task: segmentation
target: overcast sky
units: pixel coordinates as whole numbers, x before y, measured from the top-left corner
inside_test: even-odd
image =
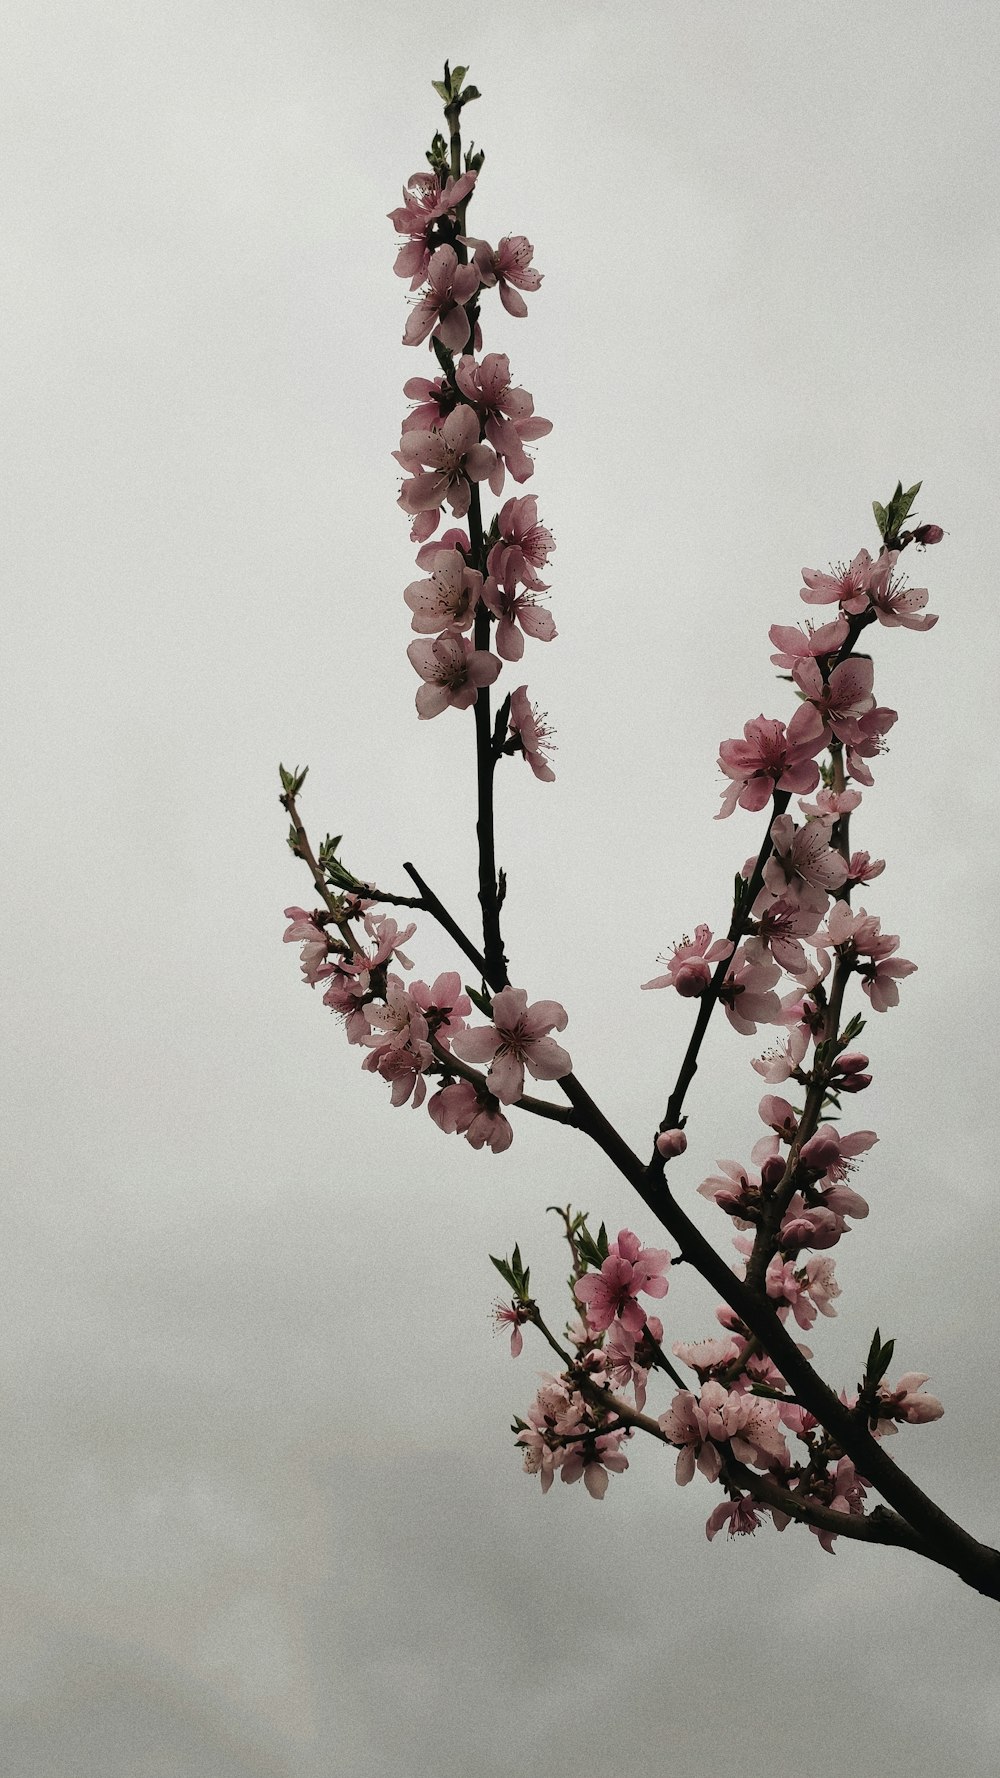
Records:
[[[501,1158],[440,1136],[424,1112],[393,1111],[281,942],[284,906],[313,898],[285,844],[276,763],[311,765],[302,813],[316,834],[342,831],[348,864],[393,889],[411,858],[463,920],[475,917],[471,719],[416,720],[403,588],[415,575],[394,462],[405,380],[433,362],[399,343],[408,308],[387,217],[439,120],[430,82],[450,55],[483,90],[467,126],[488,154],[470,223],[481,234],[527,233],[546,279],[523,322],[489,306],[486,336],[554,424],[530,487],[558,545],[549,576],[559,641],[527,646],[523,676],[558,728],[555,785],[505,761],[498,794],[498,852],[510,879],[506,937],[516,983],[565,1004],[576,1072],[640,1149],[655,1129],[690,1026],[684,1004],[637,990],[683,931],[725,924],[733,873],[760,842],[759,816],[716,823],[719,740],[788,705],[768,660],[767,626],[802,620],[798,572],[876,545],[869,502],[923,477],[919,511],[949,536],[910,568],[942,620],[927,636],[878,630],[875,690],[900,716],[853,835],[889,866],[867,899],[920,969],[864,1034],[876,1082],[847,1125],[879,1130],[862,1182],[873,1212],[838,1252],[842,1313],[811,1341],[836,1385],[853,1386],[876,1322],[946,1403],[940,1424],[903,1431],[894,1452],[971,1530],[996,1541],[996,787],[996,8],[978,3],[501,4],[15,0],[2,25],[7,640],[10,1182],[3,1209],[1,1760],[11,1778],[569,1778],[714,1778],[723,1768],[780,1778],[988,1778],[1000,1727],[997,1609],[910,1555],[845,1546],[830,1558],[801,1530],[707,1545],[708,1484],[677,1490],[669,1453],[636,1443],[604,1502],[524,1476],[508,1430],[548,1362],[531,1340],[516,1365],[490,1325],[494,1254],[519,1243],[555,1321],[565,1265],[548,1203],[569,1201],[656,1244],[657,1227],[583,1137],[524,1119]],[[746,1158],[760,1130],[754,1044],[722,1026],[707,1044],[676,1189],[725,1249],[729,1230],[694,1191],[722,1155]],[[668,1300],[667,1339],[711,1333],[715,1300],[699,1280],[679,1275]],[[460,960],[426,920],[409,948],[425,980]]]

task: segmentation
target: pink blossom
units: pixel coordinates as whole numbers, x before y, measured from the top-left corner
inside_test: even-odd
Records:
[[[417,378],[408,379],[404,385],[403,394],[418,404],[402,421],[402,433],[413,430],[431,430],[439,427],[456,406],[456,397],[454,391],[444,377],[435,379]]]
[[[802,569],[802,576],[806,588],[799,593],[803,601],[810,604],[821,604],[839,601],[842,613],[856,615],[866,610],[868,605],[868,589],[874,565],[868,551],[862,548],[848,566],[841,564],[829,575],[814,570]]]
[[[542,280],[542,274],[532,268],[533,246],[524,236],[503,237],[495,251],[486,241],[463,237],[465,243],[474,249],[474,262],[484,287],[498,286],[502,305],[512,316],[523,318],[527,313],[527,307],[519,291],[537,291]]]
[[[370,1028],[364,1009],[364,1003],[369,995],[369,978],[366,972],[360,976],[351,973],[345,966],[344,962],[339,960],[332,967],[332,972],[322,1001],[344,1020],[346,1038],[353,1046],[366,1043],[370,1035]]]
[[[467,400],[474,405],[485,424],[485,436],[497,453],[497,466],[489,481],[493,493],[499,495],[503,488],[505,465],[516,482],[524,482],[533,474],[534,464],[524,451],[524,444],[545,436],[552,431],[552,422],[534,414],[534,401],[527,391],[510,385],[511,371],[506,354],[489,353],[477,364],[473,356],[463,356],[456,367],[456,383]]]
[[[394,454],[411,478],[403,482],[398,503],[409,514],[418,514],[439,508],[446,500],[456,517],[463,518],[469,509],[472,482],[480,482],[490,475],[496,460],[491,446],[479,442],[479,423],[474,410],[465,404],[450,413],[440,427],[430,431],[413,430],[403,433],[399,450]]]
[[[641,1412],[645,1405],[649,1365],[641,1361],[653,1351],[650,1342],[660,1343],[663,1336],[663,1324],[655,1317],[648,1317],[640,1341],[618,1319],[612,1323],[601,1353],[611,1386],[618,1388],[633,1387],[637,1407]],[[588,1341],[591,1336],[588,1329],[585,1336]]]
[[[753,1225],[753,1218],[747,1213],[758,1210],[761,1199],[761,1176],[734,1160],[719,1160],[718,1164],[721,1170],[720,1174],[707,1177],[697,1188],[698,1194],[717,1204],[719,1208],[732,1217],[738,1229],[750,1229]]]
[[[899,936],[881,933],[879,917],[869,916],[864,908],[853,912],[846,903],[837,902],[831,910],[826,930],[817,935],[817,944],[830,944],[842,955],[853,960],[862,978],[862,987],[869,997],[874,1010],[883,1011],[898,1003],[898,981],[915,972],[917,966],[908,960],[892,956],[899,944]]]
[[[706,1521],[706,1534],[710,1542],[728,1522],[728,1532],[730,1537],[752,1534],[760,1527],[762,1510],[749,1495],[740,1495],[717,1506]]]
[[[693,1478],[696,1468],[710,1481],[716,1480],[721,1470],[721,1455],[716,1445],[706,1436],[703,1420],[698,1411],[698,1399],[693,1392],[685,1390],[675,1393],[670,1409],[659,1417],[658,1424],[668,1440],[679,1447],[675,1473],[677,1484],[685,1487]]]
[[[467,531],[457,527],[451,527],[440,537],[423,543],[417,552],[415,560],[418,567],[425,569],[433,569],[438,553],[448,550],[459,550],[467,561],[472,553]]]
[[[751,1066],[770,1084],[779,1084],[793,1075],[801,1064],[809,1044],[810,1032],[806,1024],[798,1024],[792,1029],[783,1045],[778,1044],[751,1062]]]
[[[843,885],[847,875],[847,867],[842,857],[830,846],[831,826],[829,820],[817,819],[796,828],[790,815],[782,814],[772,821],[770,834],[773,850],[764,868],[764,886],[775,897],[786,896],[791,889],[796,898],[824,913],[828,904],[828,894]],[[823,893],[807,898],[798,893],[801,884]]]
[[[677,1157],[686,1151],[688,1145],[686,1135],[683,1129],[677,1128],[671,1128],[660,1132],[657,1136],[655,1145],[659,1153],[667,1160]]]
[[[599,1272],[589,1272],[574,1286],[574,1296],[586,1306],[587,1322],[592,1333],[598,1334],[609,1328],[616,1316],[626,1330],[637,1337],[645,1323],[645,1313],[636,1299],[639,1292],[659,1299],[667,1294],[668,1282],[665,1274],[671,1259],[669,1251],[643,1248],[630,1230],[622,1230],[613,1242]]]
[[[495,1306],[493,1318],[499,1331],[509,1325],[511,1329],[510,1344],[511,1356],[517,1359],[523,1348],[523,1337],[520,1330],[522,1325],[532,1317],[522,1303],[512,1301],[509,1307],[499,1302]]]
[[[684,1364],[697,1371],[702,1379],[713,1370],[726,1367],[738,1356],[740,1348],[736,1340],[731,1336],[708,1338],[695,1343],[675,1342],[671,1350]]]
[[[475,704],[479,689],[493,683],[501,670],[501,662],[490,653],[476,650],[472,641],[452,627],[433,640],[416,641],[408,646],[407,653],[412,665],[425,683],[416,693],[416,708],[421,719],[431,719],[450,706],[463,710]]]
[[[923,610],[929,596],[927,588],[909,588],[892,575],[899,552],[889,551],[880,557],[870,578],[869,591],[870,603],[880,623],[887,627],[902,627],[917,631],[927,631],[937,623],[939,617]]]
[[[868,851],[857,851],[851,854],[848,869],[849,873],[848,880],[852,887],[871,881],[883,873],[885,866],[885,859],[871,859]]]
[[[697,925],[693,942],[685,933],[679,944],[672,946],[670,959],[660,958],[669,965],[665,974],[640,985],[645,990],[673,987],[682,997],[700,997],[710,985],[714,965],[732,955],[734,946],[728,938],[713,942],[712,932],[705,923]]]
[[[556,1001],[539,1001],[528,1007],[526,991],[508,987],[495,994],[492,1001],[493,1024],[466,1030],[452,1039],[452,1050],[462,1060],[472,1064],[491,1062],[486,1081],[489,1089],[504,1105],[514,1103],[523,1096],[525,1067],[536,1080],[559,1079],[572,1071],[572,1062],[567,1052],[547,1034],[552,1030],[563,1030],[567,1022],[566,1010]]]
[[[411,312],[404,331],[403,344],[416,346],[431,334],[451,351],[462,351],[469,339],[472,326],[464,305],[470,302],[479,286],[480,276],[475,264],[460,265],[453,247],[444,244],[431,254],[426,270],[428,290]]]
[[[835,653],[848,638],[848,623],[845,617],[839,616],[834,620],[816,629],[808,621],[805,627],[774,625],[769,629],[769,637],[779,651],[770,657],[773,664],[790,671],[800,662],[811,657],[825,658]]]
[[[499,1110],[494,1100],[481,1097],[473,1083],[464,1079],[443,1087],[428,1101],[428,1111],[439,1128],[446,1134],[462,1133],[474,1149],[480,1150],[486,1145],[495,1153],[503,1152],[511,1145],[513,1134],[511,1125]]]
[[[756,922],[755,934],[746,942],[746,956],[755,962],[765,962],[769,954],[782,969],[801,978],[810,977],[810,986],[815,977],[815,965],[808,960],[800,941],[800,937],[810,937],[818,927],[825,905],[822,909],[799,902],[788,896],[780,896],[762,908]]]
[[[329,944],[325,930],[318,924],[319,915],[310,913],[302,908],[294,906],[284,909],[284,915],[292,922],[283,935],[283,943],[301,942],[300,962],[304,980],[312,986],[329,975],[331,967],[327,962]]]
[[[554,781],[555,775],[545,756],[552,751],[554,731],[547,721],[547,716],[527,700],[527,686],[519,686],[511,695],[509,718],[509,734],[539,780],[549,782]]]
[[[475,172],[467,172],[456,179],[449,177],[443,189],[437,175],[424,171],[419,171],[411,177],[403,191],[403,205],[388,214],[397,233],[410,236],[409,242],[399,250],[394,268],[396,275],[411,278],[411,288],[416,289],[425,277],[430,255],[429,240],[433,225],[464,202],[473,188],[477,176]]]
[[[432,577],[409,584],[404,593],[404,600],[413,613],[411,628],[421,634],[434,634],[450,627],[464,632],[471,627],[482,590],[482,575],[468,567],[458,550],[442,550],[435,554]]]
[[[773,989],[781,974],[778,964],[767,960],[762,961],[752,956],[747,945],[738,948],[719,992],[719,1001],[725,1008],[727,1018],[736,1030],[744,1035],[755,1035],[758,1023],[781,1023],[781,1008],[779,1000]]]
[[[516,661],[522,657],[524,646],[523,636],[516,627],[519,622],[524,633],[544,642],[556,638],[557,631],[551,613],[537,603],[537,595],[529,590],[519,590],[514,584],[508,589],[490,576],[483,587],[483,602],[498,620],[496,635],[496,649],[501,658],[507,661]]]
[[[733,780],[723,797],[723,803],[717,819],[726,817],[739,805],[750,811],[762,810],[776,789],[798,792],[809,792],[819,780],[819,771],[814,756],[828,741],[829,733],[819,713],[810,703],[799,706],[788,725],[775,719],[757,718],[744,724],[744,738],[721,742],[718,764],[725,775]]]
[[[862,803],[862,793],[850,788],[840,792],[824,787],[818,792],[814,803],[806,803],[800,799],[798,805],[800,810],[809,820],[824,819],[830,822],[854,811]]]
[[[853,777],[868,787],[874,782],[866,761],[886,751],[884,744],[884,736],[897,720],[897,712],[885,707],[876,707],[861,716],[854,726],[853,732],[844,736],[848,744],[847,755],[847,769]]]
[[[912,1424],[928,1423],[941,1417],[944,1412],[943,1404],[936,1398],[925,1393],[921,1386],[929,1379],[926,1373],[907,1373],[900,1377],[895,1386],[887,1383],[881,1383],[875,1400],[880,1432],[895,1430],[892,1421],[897,1420]]]
[[[566,1449],[561,1467],[561,1480],[570,1485],[582,1477],[586,1488],[593,1498],[602,1500],[607,1490],[610,1472],[623,1473],[628,1467],[628,1461],[619,1446],[626,1435],[623,1431],[597,1436],[592,1440],[578,1441]]]
[[[793,671],[793,680],[838,739],[849,741],[854,738],[859,720],[874,708],[872,689],[874,670],[871,658],[851,655],[834,668],[825,682],[817,660],[810,658],[797,662]]]
[[[537,517],[537,497],[533,495],[509,499],[501,509],[498,520],[499,540],[490,550],[487,564],[489,574],[509,590],[519,583],[536,592],[547,590],[546,584],[538,579],[536,570],[545,566],[556,544],[551,532],[539,523]]]
[[[471,1012],[471,1001],[462,990],[461,979],[456,971],[441,973],[430,987],[422,981],[413,982],[409,991],[412,1003],[419,1008],[427,1021],[430,1033],[438,1044],[447,1049],[452,1036],[465,1027],[465,1021]]]

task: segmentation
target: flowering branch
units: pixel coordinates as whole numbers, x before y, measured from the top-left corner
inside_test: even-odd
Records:
[[[802,601],[837,608],[830,622],[771,626],[772,660],[799,700],[790,720],[758,716],[719,748],[725,787],[719,817],[769,810],[759,851],[738,876],[727,933],[717,940],[706,924],[672,947],[664,974],[642,985],[698,1000],[693,1027],[648,1160],[642,1160],[577,1077],[562,1042],[566,1008],[512,985],[500,922],[506,882],[496,865],[494,777],[501,760],[520,755],[538,782],[552,783],[551,730],[522,683],[491,704],[491,686],[533,644],[557,637],[540,575],[556,546],[531,495],[516,495],[485,516],[483,483],[499,501],[508,477],[523,486],[535,469],[526,447],[552,429],[513,379],[507,353],[483,352],[481,305],[494,290],[505,313],[521,321],[541,283],[528,239],[510,235],[496,246],[465,231],[484,156],[462,147],[461,110],[479,95],[448,64],[439,83],[448,139],[438,133],[391,219],[402,240],[394,268],[415,293],[403,344],[430,344],[440,376],[410,378],[397,458],[420,578],[405,588],[419,719],[473,710],[481,951],[410,862],[404,866],[419,895],[391,896],[351,874],[331,839],[314,852],[296,809],[304,773],[281,773],[292,851],[308,865],[322,908],[290,908],[286,940],[302,943],[302,972],[365,1054],[362,1067],[386,1081],[394,1106],[424,1104],[428,1077],[439,1083],[426,1108],[439,1130],[500,1154],[513,1141],[508,1106],[579,1129],[599,1146],[682,1251],[648,1249],[631,1230],[591,1235],[585,1216],[559,1210],[572,1254],[573,1315],[563,1343],[546,1327],[519,1256],[494,1262],[515,1294],[496,1311],[518,1356],[524,1324],[534,1324],[564,1366],[514,1428],[528,1473],[583,1482],[597,1499],[629,1464],[623,1446],[639,1431],[676,1450],[677,1480],[685,1486],[697,1473],[726,1491],[705,1530],[753,1531],[767,1514],[777,1526],[804,1523],[830,1552],[838,1535],[905,1548],[943,1565],[985,1595],[1000,1599],[1000,1554],[966,1533],[891,1460],[883,1442],[901,1426],[933,1422],[944,1411],[917,1371],[886,1381],[894,1346],[876,1333],[854,1395],[833,1390],[790,1330],[836,1314],[835,1244],[868,1207],[848,1178],[876,1132],[837,1129],[842,1099],[870,1085],[869,1057],[852,1047],[866,1021],[844,1009],[853,976],[876,1014],[893,1007],[914,964],[896,954],[899,940],[850,897],[881,874],[885,862],[851,850],[850,823],[897,713],[875,703],[873,660],[855,647],[869,625],[929,631],[926,589],[909,587],[896,572],[902,550],[941,542],[942,527],[912,522],[919,482],[873,510],[882,545],[829,573],[803,569]],[[793,1081],[804,1097],[799,1107],[769,1089],[758,1107],[767,1132],[752,1148],[752,1167],[728,1160],[696,1189],[731,1220],[738,1259],[735,1270],[691,1219],[668,1184],[666,1169],[687,1151],[685,1102],[716,1007],[742,1037],[778,1026],[785,1038],[751,1064],[770,1089]],[[664,1351],[664,1325],[638,1298],[666,1298],[671,1264],[691,1263],[718,1297],[721,1335],[672,1345],[672,1356],[695,1377],[690,1388]],[[481,984],[464,989],[457,971],[405,985],[414,930],[374,911],[380,902],[428,913],[474,968]],[[645,1410],[654,1372],[677,1386],[671,1405],[655,1418]],[[558,1084],[567,1106],[526,1094],[526,1076]],[[446,505],[457,523],[437,537]],[[889,1505],[866,1508],[871,1488]]]

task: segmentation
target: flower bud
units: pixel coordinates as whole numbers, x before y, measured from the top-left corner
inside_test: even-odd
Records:
[[[854,1074],[868,1067],[869,1057],[860,1052],[853,1052],[845,1051],[837,1059],[834,1072],[840,1075]]]
[[[761,1184],[770,1190],[779,1184],[784,1175],[786,1164],[785,1157],[779,1154],[770,1156],[763,1162],[761,1169]]]
[[[914,542],[923,547],[939,543],[943,539],[944,533],[943,528],[935,524],[925,524],[916,528],[913,534]]]
[[[678,993],[683,997],[697,997],[704,993],[711,981],[711,968],[701,957],[684,961],[676,970],[674,976],[674,985]]]
[[[683,1130],[679,1128],[662,1131],[656,1139],[656,1149],[667,1159],[675,1158],[684,1152],[687,1147],[687,1139]]]

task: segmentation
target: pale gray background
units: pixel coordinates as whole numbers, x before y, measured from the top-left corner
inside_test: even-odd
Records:
[[[393,460],[405,380],[431,361],[399,345],[406,309],[386,215],[430,138],[443,56],[468,62],[485,96],[467,116],[488,154],[474,228],[529,234],[546,281],[523,324],[488,305],[488,335],[555,424],[531,487],[559,541],[551,575],[560,642],[527,648],[526,676],[560,730],[555,786],[506,766],[497,807],[515,980],[566,1003],[576,1068],[637,1144],[649,1140],[689,1026],[683,1005],[637,991],[661,951],[699,919],[723,923],[733,871],[759,842],[759,818],[715,824],[718,740],[788,701],[767,663],[767,624],[799,621],[798,570],[875,543],[868,502],[922,475],[921,515],[949,529],[943,547],[911,563],[943,618],[931,636],[877,633],[878,691],[901,715],[855,835],[890,866],[867,898],[921,969],[867,1034],[877,1084],[851,1117],[881,1131],[863,1178],[873,1215],[841,1248],[842,1314],[813,1343],[848,1386],[876,1321],[946,1401],[943,1423],[899,1437],[897,1454],[979,1533],[996,1538],[995,906],[996,11],[981,4],[370,4],[21,1],[3,24],[4,448],[11,722],[7,762],[12,1170],[3,1208],[1,1770],[12,1778],[576,1778],[713,1778],[722,1770],[789,1778],[993,1773],[999,1710],[996,1609],[916,1559],[845,1547],[831,1560],[802,1532],[706,1545],[707,1486],[678,1491],[661,1452],[640,1446],[603,1503],[523,1477],[506,1427],[532,1397],[540,1347],[513,1365],[487,1319],[496,1281],[485,1256],[520,1241],[555,1315],[564,1265],[547,1203],[571,1200],[655,1240],[656,1229],[597,1153],[567,1132],[521,1122],[507,1157],[477,1156],[410,1111],[392,1111],[281,944],[283,905],[311,900],[307,877],[285,851],[275,765],[310,762],[306,819],[339,832],[354,868],[398,885],[407,856],[472,920],[470,722],[416,723],[402,589],[414,575]],[[759,1130],[753,1045],[721,1028],[709,1044],[677,1188],[726,1237],[693,1189],[721,1155],[746,1155]],[[668,1301],[671,1339],[712,1330],[711,1294],[680,1276]],[[457,958],[426,922],[411,948],[428,979]]]

